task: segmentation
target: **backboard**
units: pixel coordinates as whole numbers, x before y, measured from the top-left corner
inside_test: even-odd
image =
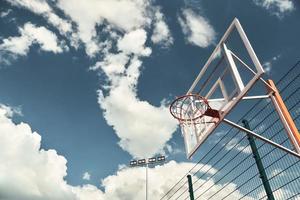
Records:
[[[187,92],[187,94],[198,94],[208,100],[210,107],[220,111],[220,118],[215,118],[207,116],[202,117],[196,120],[195,123],[180,123],[182,133],[184,137],[187,155],[190,158],[211,133],[216,129],[219,124],[224,118],[235,106],[238,102],[245,98],[247,93],[252,87],[261,77],[263,75],[264,71],[246,35],[238,19],[234,19],[222,38],[203,67],[190,88]]]

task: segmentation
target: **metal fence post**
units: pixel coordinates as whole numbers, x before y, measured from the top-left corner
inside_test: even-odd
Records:
[[[189,192],[190,196],[190,200],[194,200],[193,186],[192,182],[192,178],[190,174],[188,175],[187,176],[188,180]]]
[[[252,135],[247,134],[247,135],[252,152],[260,175],[264,188],[268,198],[268,200],[275,200],[272,189],[271,188],[265,171],[256,145],[254,139]],[[245,128],[251,131],[248,121],[244,119],[242,122]]]

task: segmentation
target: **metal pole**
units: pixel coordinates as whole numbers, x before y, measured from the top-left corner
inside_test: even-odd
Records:
[[[298,130],[295,124],[293,119],[290,114],[278,90],[275,85],[275,83],[271,80],[267,80],[268,84],[269,84],[274,88],[272,89],[276,91],[271,95],[271,99],[280,118],[287,132],[289,138],[294,147],[296,152],[300,154],[300,135]]]
[[[148,163],[146,163],[146,200],[148,199]]]
[[[154,164],[160,162],[160,163],[165,162],[165,156],[163,156],[161,155],[156,158],[154,157],[146,159],[135,160],[131,160],[130,163],[130,167],[144,167],[145,165],[145,194],[146,200],[148,200],[148,170],[149,164]]]
[[[192,178],[190,174],[188,175],[187,176],[188,180],[189,192],[190,196],[190,200],[194,200],[193,186],[192,182]]]
[[[264,188],[268,198],[268,200],[275,200],[273,193],[271,188],[262,162],[256,145],[253,136],[249,134],[247,134],[247,138],[248,138],[251,149],[259,172]],[[249,130],[251,129],[247,120],[242,120],[242,124],[243,123],[245,128]]]
[[[262,136],[258,135],[258,134],[235,123],[227,119],[223,119],[223,123],[224,122],[238,129],[259,139],[269,144],[274,146],[275,147],[284,151],[300,159],[300,154],[297,153],[287,148],[272,141]]]

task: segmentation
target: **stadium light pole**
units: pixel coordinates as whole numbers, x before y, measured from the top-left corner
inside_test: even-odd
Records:
[[[154,164],[165,162],[165,156],[161,155],[161,156],[154,157],[146,159],[144,159],[134,160],[130,161],[130,167],[146,166],[144,167],[146,167],[145,182],[146,191],[144,192],[146,192],[145,196],[146,194],[146,200],[148,200],[148,168],[149,164],[152,165],[156,165]]]

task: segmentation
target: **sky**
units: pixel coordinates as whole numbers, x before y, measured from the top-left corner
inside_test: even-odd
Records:
[[[175,97],[186,93],[195,78],[235,16],[239,19],[268,76],[277,81],[285,71],[299,59],[300,43],[300,5],[298,1],[288,0],[224,0],[220,1],[212,0],[108,0],[0,0],[0,164],[0,197],[5,200],[24,199],[100,199],[142,199],[144,184],[144,168],[128,168],[129,160],[151,157],[163,154],[167,156],[167,162],[150,169],[152,179],[150,193],[154,199],[159,198],[183,175],[197,162],[198,153],[190,161],[186,158],[183,140],[176,121],[169,114],[169,104]]]

